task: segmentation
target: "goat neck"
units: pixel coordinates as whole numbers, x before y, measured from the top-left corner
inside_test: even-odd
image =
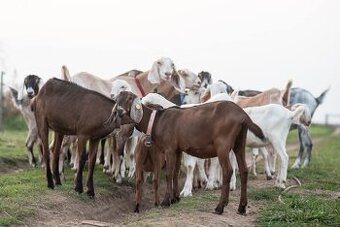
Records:
[[[148,75],[149,71],[148,71],[141,73],[135,76],[135,79],[134,77],[136,87],[138,87],[139,92],[142,93],[140,89],[136,83],[136,81],[137,79],[139,83],[145,94],[146,94],[150,92],[155,89],[158,85],[159,84],[152,84],[148,79]]]
[[[149,122],[152,114],[153,110],[149,108],[142,104],[143,112],[143,116],[141,121],[135,125],[136,129],[143,133],[147,134]],[[153,124],[155,124],[157,117],[158,111],[157,111]]]

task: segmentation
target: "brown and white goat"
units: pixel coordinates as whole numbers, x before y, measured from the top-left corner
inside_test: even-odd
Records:
[[[35,119],[34,114],[31,109],[31,98],[37,95],[40,87],[44,84],[43,80],[39,76],[33,75],[29,75],[25,77],[25,78],[19,90],[13,89],[15,88],[10,88],[11,95],[13,104],[19,109],[23,117],[28,128],[28,131],[26,139],[25,144],[27,151],[29,163],[31,166],[35,167],[37,164],[33,151],[34,144],[37,144],[39,151],[39,164],[44,164],[41,162],[42,156],[42,147],[40,139],[38,137],[38,133]]]
[[[153,174],[154,200],[155,207],[160,204],[160,197],[158,188],[160,183],[160,174],[162,166],[165,164],[165,160],[164,153],[160,151],[156,144],[150,147],[146,147],[145,144],[146,135],[141,135],[138,141],[135,152],[136,169],[135,170],[136,178],[135,183],[136,181],[136,201],[135,208],[134,212],[139,212],[139,208],[141,203],[142,191],[142,187],[144,180],[144,172],[152,172]]]
[[[215,102],[188,108],[172,108],[161,110],[156,112],[151,134],[153,143],[165,153],[167,176],[167,189],[162,205],[166,206],[179,201],[179,195],[178,178],[181,161],[182,151],[194,156],[201,158],[209,158],[218,156],[223,172],[223,184],[219,203],[215,209],[216,214],[222,214],[225,207],[229,200],[229,186],[232,173],[229,157],[230,149],[234,150],[240,170],[241,178],[241,195],[238,212],[245,215],[247,203],[247,179],[248,171],[246,166],[245,153],[245,146],[247,131],[248,129],[260,138],[265,139],[262,131],[239,106],[231,102]],[[136,111],[135,109],[142,109],[143,115],[140,122],[135,121],[137,129],[146,134],[152,110],[146,106],[133,103],[137,96],[130,92],[121,92],[116,100],[117,104],[117,111],[113,111],[108,122],[118,122],[124,114]]]
[[[116,105],[114,101],[97,92],[83,88],[73,83],[53,78],[46,82],[33,102],[32,107],[36,119],[39,137],[41,138],[43,146],[43,152],[46,169],[48,187],[53,189],[54,187],[50,165],[50,159],[48,147],[48,133],[50,128],[55,132],[54,136],[53,159],[52,165],[53,175],[57,184],[61,184],[60,178],[58,170],[58,165],[60,149],[64,135],[76,135],[78,138],[78,151],[81,155],[75,181],[75,190],[80,193],[83,192],[82,177],[82,173],[85,163],[86,155],[84,151],[86,146],[86,141],[89,140],[89,158],[88,162],[87,193],[90,196],[94,196],[93,178],[93,174],[98,144],[100,139],[113,132],[117,124],[106,125],[104,128],[104,123],[111,114],[113,106]],[[120,124],[132,123],[130,117],[127,118],[128,122],[122,117]],[[137,120],[138,111],[131,117]],[[138,99],[135,103],[139,103]]]

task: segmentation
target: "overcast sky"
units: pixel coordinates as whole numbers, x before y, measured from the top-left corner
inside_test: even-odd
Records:
[[[215,80],[222,79],[234,87],[242,89],[257,89],[262,90],[274,87],[282,88],[288,79],[293,79],[293,85],[305,88],[317,96],[331,85],[331,90],[324,102],[316,112],[314,122],[323,122],[326,113],[340,114],[340,1],[306,1],[292,0],[276,1],[270,0],[266,1],[186,0],[143,0],[100,1],[78,0],[28,0],[24,1],[14,0],[2,0],[0,4],[0,64],[7,72],[5,80],[10,80],[11,73],[15,67],[21,79],[28,74],[36,74],[44,78],[59,77],[62,63],[67,65],[71,74],[82,71],[86,71],[102,77],[111,77],[132,69],[148,70],[157,58],[164,56],[172,58],[178,68],[187,68],[197,73],[203,70],[211,72]]]

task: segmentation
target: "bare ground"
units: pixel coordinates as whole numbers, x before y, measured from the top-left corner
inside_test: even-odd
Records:
[[[166,215],[164,218],[160,215],[157,217],[143,218],[142,222],[138,219],[144,215],[145,210],[153,208],[153,200],[152,185],[146,182],[145,186],[141,210],[140,214],[133,213],[134,203],[134,191],[133,187],[126,185],[117,185],[113,193],[109,195],[97,195],[95,200],[85,201],[77,199],[73,196],[68,196],[57,190],[51,191],[43,197],[41,204],[36,207],[36,215],[24,221],[27,226],[88,226],[81,223],[85,220],[95,220],[106,226],[120,226],[124,225],[139,226],[143,223],[143,226],[230,226],[256,226],[256,216],[261,205],[250,200],[247,210],[247,216],[240,215],[236,213],[240,196],[240,189],[230,193],[230,201],[228,206],[226,207],[223,215],[217,215],[212,213],[218,201],[214,204],[208,204],[194,212],[191,210],[181,212],[175,215],[167,213],[165,208],[157,208],[165,210]],[[263,180],[265,176],[260,174],[257,179],[251,181],[251,187],[271,187],[273,183],[272,181],[267,182]],[[165,183],[162,183],[161,191],[165,192]],[[217,190],[213,193],[219,196],[221,190]],[[204,192],[199,189],[193,196]]]

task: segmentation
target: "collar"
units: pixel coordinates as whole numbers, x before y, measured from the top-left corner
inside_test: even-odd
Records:
[[[184,103],[185,98],[186,94],[184,93],[180,93],[179,96],[180,101],[180,105],[183,105]]]
[[[137,79],[137,75],[134,76],[135,82],[143,98],[145,95],[145,93],[143,88],[138,78]]]
[[[155,110],[153,110],[150,116],[149,122],[148,125],[145,139],[144,144],[147,147],[151,147],[152,145],[152,140],[151,135],[154,122],[157,111]]]
[[[155,110],[153,110],[150,116],[149,122],[148,125],[146,134],[150,136],[151,136],[153,126],[155,118],[157,111]]]

